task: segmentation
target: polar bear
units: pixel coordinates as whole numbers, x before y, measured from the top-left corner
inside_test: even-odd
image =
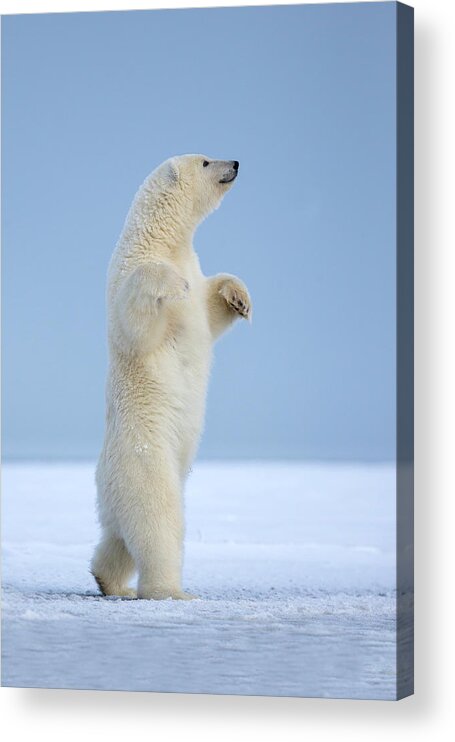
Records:
[[[233,275],[223,274],[207,277],[203,275],[193,244],[193,235],[199,223],[218,206],[238,175],[239,161],[215,160],[202,155],[182,155],[167,160],[148,176],[136,194],[109,266],[107,286],[107,304],[109,363],[106,394],[105,438],[96,473],[98,508],[102,537],[91,562],[91,571],[103,594],[151,599],[189,599],[193,597],[183,591],[181,581],[184,527],[183,508],[183,487],[196,451],[204,419],[206,392],[214,341],[239,317],[250,319],[252,312],[251,300],[245,284]],[[127,587],[134,570],[138,572],[137,592]]]

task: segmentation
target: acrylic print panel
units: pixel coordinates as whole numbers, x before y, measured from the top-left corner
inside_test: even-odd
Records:
[[[17,686],[396,700],[412,693],[412,398],[412,320],[413,10],[399,3],[374,3],[12,16],[2,18],[3,104],[3,685]],[[223,199],[219,209],[200,225],[194,241],[204,279],[190,245],[195,225]],[[212,342],[217,334],[205,411],[203,407]],[[134,195],[146,177],[124,231],[123,224]],[[107,267],[116,247],[105,298]],[[179,601],[184,591],[198,598]],[[182,522],[185,528],[182,571]]]

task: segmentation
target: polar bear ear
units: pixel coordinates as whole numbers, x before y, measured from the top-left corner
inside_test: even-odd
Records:
[[[175,159],[171,159],[166,162],[164,172],[163,174],[166,181],[171,185],[177,184],[179,179],[179,171],[178,166]]]

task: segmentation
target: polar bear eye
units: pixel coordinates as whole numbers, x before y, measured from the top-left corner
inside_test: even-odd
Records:
[[[203,167],[207,167],[209,164],[210,163],[206,160],[204,160],[202,164],[203,164]]]

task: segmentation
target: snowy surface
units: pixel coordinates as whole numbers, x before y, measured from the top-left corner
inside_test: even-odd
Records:
[[[200,596],[200,600],[155,602],[100,597],[87,568],[97,536],[95,511],[94,464],[6,464],[3,471],[3,685],[14,686],[79,688],[393,699],[396,695],[395,598],[395,469],[391,466],[312,465],[295,463],[197,463],[188,483],[186,495],[187,529],[184,588]]]

